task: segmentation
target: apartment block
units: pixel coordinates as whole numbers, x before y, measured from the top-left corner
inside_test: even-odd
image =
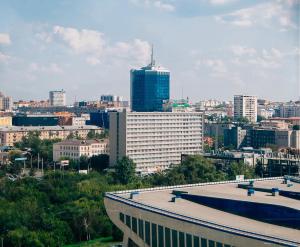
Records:
[[[86,139],[89,132],[92,131],[101,134],[103,131],[103,129],[96,126],[89,125],[91,126],[85,125],[87,126],[78,126],[80,127],[74,126],[37,126],[21,127],[17,126],[5,127],[0,127],[0,144],[8,146],[12,146],[16,143],[21,141],[23,137],[25,137],[31,132],[35,132],[35,131],[39,132],[41,139],[59,139],[64,140],[68,138],[69,136],[74,135],[79,137],[82,139]]]
[[[109,152],[109,144],[108,139],[98,140],[99,139],[96,139],[92,140],[67,140],[53,144],[53,159],[54,161],[58,161],[62,159],[63,158],[69,158],[74,160],[78,160],[81,156],[85,156],[90,157],[102,154],[108,154]]]
[[[249,122],[255,123],[257,120],[257,97],[255,96],[239,95],[235,95],[234,98],[234,118],[235,120],[239,120],[241,118],[246,118],[250,121]]]
[[[202,113],[194,112],[128,112],[124,111],[122,112],[110,112],[110,127],[109,131],[110,141],[110,165],[114,166],[118,160],[125,156],[133,159],[137,166],[137,172],[144,174],[155,172],[169,168],[173,164],[180,164],[182,154],[190,155],[199,154],[203,151],[203,117]]]

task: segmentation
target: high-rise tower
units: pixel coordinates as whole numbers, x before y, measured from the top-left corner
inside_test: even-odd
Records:
[[[133,69],[130,71],[131,77],[131,107],[132,111],[141,112],[152,112],[163,111],[163,105],[164,101],[169,100],[170,96],[170,72],[166,69],[155,65],[153,54],[153,48],[152,46],[151,59],[150,64],[145,67],[138,69]]]

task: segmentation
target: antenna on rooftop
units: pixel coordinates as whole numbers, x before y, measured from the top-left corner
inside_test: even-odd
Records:
[[[150,65],[153,66],[155,65],[154,54],[154,47],[152,43],[151,50],[151,61]]]

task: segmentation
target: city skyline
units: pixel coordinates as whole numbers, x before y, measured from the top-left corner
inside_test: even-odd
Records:
[[[63,88],[67,91],[68,104],[72,103],[76,96],[77,100],[90,99],[98,99],[101,94],[123,95],[128,100],[130,93],[130,69],[145,66],[150,62],[151,44],[155,46],[155,57],[158,64],[170,69],[171,74],[170,85],[172,98],[188,97],[193,101],[202,99],[217,98],[223,100],[232,100],[234,94],[248,94],[272,100],[298,100],[299,96],[299,43],[299,20],[296,19],[299,7],[295,0],[281,1],[199,0],[188,0],[183,3],[177,0],[162,0],[90,1],[50,1],[42,4],[34,0],[25,3],[18,1],[1,1],[0,6],[2,10],[0,26],[0,76],[1,90],[7,95],[13,95],[14,99],[47,99],[49,91]]]

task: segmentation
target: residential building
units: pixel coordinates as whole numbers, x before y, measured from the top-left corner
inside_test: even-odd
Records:
[[[298,104],[291,102],[292,103],[283,104],[279,106],[279,117],[283,118],[300,117],[300,106],[299,102]]]
[[[54,161],[58,161],[62,159],[63,158],[67,158],[71,159],[76,160],[80,159],[81,156],[85,156],[90,157],[102,154],[109,154],[109,146],[108,141],[107,139],[97,140],[99,139],[89,140],[76,140],[72,139],[74,140],[67,140],[53,144],[53,159]]]
[[[50,91],[49,94],[49,101],[51,106],[66,106],[66,92],[63,90],[59,90],[61,91]]]
[[[127,156],[135,161],[137,168],[137,172],[142,173],[149,173],[167,169],[173,164],[180,164],[182,154],[200,154],[203,150],[203,117],[202,113],[194,112],[128,112],[125,111],[121,112],[109,112],[110,124],[109,134],[110,142],[110,165],[114,166],[118,160],[125,156]]]
[[[12,126],[12,117],[10,116],[0,116],[0,127],[8,126]]]
[[[36,126],[22,127],[18,126],[4,127],[0,127],[0,136],[1,142],[0,144],[8,146],[12,146],[16,143],[21,141],[23,137],[27,137],[30,132],[35,132],[35,131],[39,132],[41,139],[59,139],[64,140],[68,138],[73,135],[81,138],[82,139],[86,139],[89,132],[92,131],[100,134],[104,131],[100,127],[89,125],[85,126],[78,126],[80,127],[74,126]]]
[[[236,121],[240,119],[241,118],[246,118],[250,121],[249,122],[255,123],[257,120],[257,97],[255,96],[239,95],[235,95],[234,98],[234,118]]]
[[[138,69],[133,69],[130,71],[131,85],[131,107],[132,111],[139,112],[148,112],[163,111],[163,103],[170,99],[170,73],[168,70],[158,66],[155,66],[155,63],[153,59],[153,53],[152,51],[151,61],[149,65],[145,67]]]
[[[107,213],[112,222],[123,232],[123,241],[122,246],[129,246],[184,247],[217,247],[250,246],[260,247],[271,246],[275,247],[284,246],[300,246],[300,232],[299,228],[300,222],[300,201],[294,196],[300,189],[299,179],[293,177],[288,183],[282,178],[268,178],[204,183],[142,189],[128,191],[109,192],[105,194],[104,202]]]
[[[1,91],[0,93],[0,111],[11,111],[12,109],[13,104],[12,99],[13,98],[9,96],[5,96]]]

